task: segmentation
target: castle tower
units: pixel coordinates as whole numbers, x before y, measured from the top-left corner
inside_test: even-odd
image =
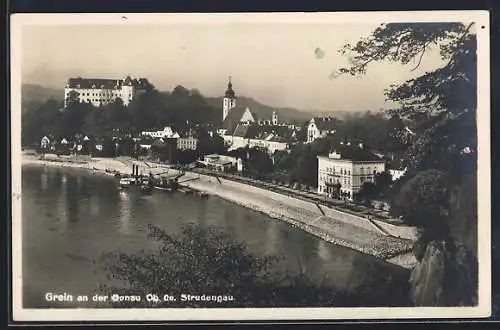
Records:
[[[236,106],[236,100],[235,93],[232,88],[231,77],[229,77],[228,87],[225,93],[225,95],[223,101],[223,116],[222,121],[224,121],[228,114],[228,112]]]
[[[278,116],[276,112],[277,111],[273,111],[272,116],[272,124],[273,126],[277,126],[278,124]]]
[[[132,101],[134,94],[134,86],[132,80],[130,76],[127,76],[123,83],[121,87],[121,97],[125,106],[128,106],[131,101]]]

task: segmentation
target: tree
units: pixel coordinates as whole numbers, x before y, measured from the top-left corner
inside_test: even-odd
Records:
[[[369,202],[373,199],[377,197],[379,191],[375,184],[373,182],[367,181],[362,184],[360,189],[357,194],[357,198],[359,198],[359,200]]]
[[[282,151],[278,150],[273,154],[275,168],[284,171],[290,170],[292,168],[293,164],[293,157],[286,151]]]
[[[75,90],[71,90],[68,94],[67,101],[67,105],[69,105],[73,103],[79,103],[79,93],[76,91]]]
[[[160,228],[153,226],[149,227],[149,236],[159,242],[157,251],[132,255],[119,252],[104,254],[102,262],[111,280],[123,282],[124,286],[112,285],[102,285],[103,292],[117,294],[138,295],[142,296],[146,293],[166,293],[178,297],[182,294],[231,295],[235,300],[220,303],[195,301],[183,302],[179,300],[172,302],[148,302],[143,299],[137,303],[116,303],[114,307],[220,307],[315,307],[338,306],[408,306],[408,298],[400,295],[401,284],[407,281],[408,275],[402,272],[396,273],[388,269],[380,269],[375,272],[371,272],[368,281],[342,291],[326,281],[313,281],[301,267],[298,274],[281,271],[277,263],[282,257],[273,255],[256,255],[248,251],[247,247],[215,227],[204,228],[199,225],[189,224],[182,227],[180,236],[172,236]],[[376,292],[368,289],[377,282]]]
[[[399,193],[395,198],[391,210],[393,215],[402,217],[408,223],[419,227],[423,229],[430,229],[435,230],[442,227],[449,212],[448,206],[450,195],[449,180],[446,174],[437,170],[430,170],[421,172],[404,184]]]
[[[109,137],[105,137],[103,143],[102,156],[105,157],[114,157],[116,154],[116,150],[115,144],[112,138],[108,136]]]
[[[22,113],[21,123],[22,131],[22,144],[24,145],[35,144],[33,143],[39,144],[42,137],[46,135],[52,134],[56,135],[62,113],[59,111],[63,104],[54,100],[47,100],[38,107]]]
[[[309,122],[310,121],[305,121],[307,122],[302,123],[299,130],[297,131],[296,136],[297,141],[304,142],[307,140],[307,133]]]
[[[446,165],[452,163],[444,160],[454,158],[461,159],[458,155],[461,148],[468,147],[475,151],[476,142],[475,125],[475,113],[477,100],[476,89],[476,36],[474,32],[474,23],[465,24],[459,23],[391,23],[382,25],[373,31],[369,37],[361,39],[354,46],[348,43],[341,49],[341,53],[350,56],[351,65],[340,69],[334,76],[337,77],[343,74],[357,75],[366,73],[368,65],[373,62],[386,60],[406,64],[413,60],[418,63],[414,68],[419,66],[425,54],[432,48],[438,48],[444,63],[442,67],[402,83],[390,86],[385,93],[388,99],[400,103],[402,107],[395,112],[402,116],[413,120],[419,133],[407,154],[406,161],[410,171],[421,169],[437,168],[447,171]],[[470,133],[464,137],[463,132],[451,129],[455,122],[469,123]],[[435,155],[436,150],[440,151],[440,162],[430,162],[424,160]],[[439,128],[450,131],[439,140],[435,133]],[[457,135],[462,137],[460,145],[453,149],[454,141],[460,139]]]
[[[450,279],[468,277],[470,283],[477,285],[477,279],[468,275],[474,273],[477,261],[472,258],[465,261],[460,258],[456,246],[464,246],[459,243],[454,244],[449,234],[449,227],[454,227],[453,222],[460,221],[455,214],[453,219],[450,215],[449,196],[456,191],[468,174],[476,175],[477,153],[477,127],[475,119],[477,115],[477,71],[475,23],[393,23],[380,25],[371,35],[358,41],[355,45],[347,44],[341,49],[342,53],[350,56],[350,65],[339,70],[335,77],[345,74],[357,75],[366,73],[368,65],[373,62],[385,60],[407,64],[414,60],[417,68],[430,48],[438,49],[444,65],[420,76],[391,86],[385,91],[386,99],[401,103],[401,108],[393,112],[412,123],[414,135],[402,161],[407,168],[407,174],[395,185],[402,188],[396,194],[391,210],[395,215],[400,215],[407,221],[424,229],[414,249],[420,261],[413,274],[412,288],[418,292],[420,284],[429,289],[423,291],[435,296],[436,292],[447,292],[450,296],[463,291],[464,297],[443,297],[439,299],[430,299],[431,304],[447,305],[451,302],[472,302],[474,298],[470,291],[462,290],[461,284]],[[425,294],[419,297],[413,293],[414,303],[419,306],[430,304]],[[440,269],[457,270],[445,276],[439,275]],[[465,232],[457,235],[465,238]]]
[[[248,170],[259,177],[269,173],[273,170],[273,166],[272,161],[265,151],[260,150],[256,148],[249,149]]]

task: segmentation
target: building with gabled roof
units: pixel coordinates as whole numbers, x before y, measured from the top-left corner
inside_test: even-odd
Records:
[[[263,126],[253,122],[242,122],[237,125],[232,134],[225,134],[223,137],[230,150],[248,147],[257,147],[267,149],[268,153],[271,154],[278,150],[289,150],[292,144],[296,142],[292,132],[281,135],[277,128],[272,126]],[[282,130],[288,128],[284,126]]]
[[[311,143],[316,139],[324,137],[330,134],[334,134],[336,131],[340,120],[336,118],[332,117],[313,117],[310,121],[307,130],[307,143]]]

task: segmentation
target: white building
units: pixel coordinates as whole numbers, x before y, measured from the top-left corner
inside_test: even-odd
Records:
[[[316,139],[324,137],[330,134],[334,134],[336,131],[336,127],[339,121],[335,118],[331,117],[315,117],[310,120],[307,130],[307,143],[311,143]]]
[[[223,155],[212,154],[204,156],[204,160],[199,162],[203,164],[208,168],[217,171],[221,172],[225,172],[230,171],[237,168],[238,160],[237,158]]]
[[[254,123],[244,122],[246,123],[239,123],[231,134],[224,135],[223,138],[227,146],[229,146],[229,150],[234,150],[247,147],[251,148],[256,147],[266,149],[269,154],[273,154],[276,150],[285,151],[289,150],[293,139],[283,137],[271,132],[268,132],[264,126],[260,126]],[[282,130],[287,129],[287,127],[282,127]]]
[[[331,197],[339,193],[344,193],[350,200],[354,196],[352,195],[359,191],[364,182],[374,182],[374,175],[385,171],[385,161],[369,151],[356,147],[343,147],[340,153],[336,152],[332,152],[327,156],[318,156],[318,194],[327,195]],[[337,190],[340,184],[340,191]]]
[[[153,138],[179,138],[179,134],[173,131],[171,127],[170,126],[166,126],[163,130],[153,131],[145,131],[141,132],[142,137],[143,136],[149,136]]]
[[[50,146],[50,142],[51,142],[49,138],[47,136],[43,136],[40,142],[40,145],[41,149],[48,149]]]
[[[75,93],[74,98],[80,102],[90,103],[96,107],[113,102],[118,98],[122,99],[125,106],[128,106],[137,94],[137,93],[145,90],[150,84],[146,78],[133,79],[128,76],[124,79],[92,79],[77,77],[79,78],[70,78],[65,87],[65,106],[66,108],[71,97],[71,92]]]
[[[390,169],[389,172],[392,178],[392,181],[396,181],[398,180],[406,174],[407,170],[407,168],[403,168],[405,169]]]
[[[197,150],[199,141],[197,138],[190,136],[186,137],[181,137],[177,139],[177,149],[182,150]]]

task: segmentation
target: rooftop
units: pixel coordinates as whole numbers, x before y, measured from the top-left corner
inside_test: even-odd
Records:
[[[341,121],[338,119],[334,117],[313,117],[313,120],[319,130],[332,130],[336,129],[338,125]]]
[[[129,76],[125,79],[113,79],[91,78],[81,78],[83,77],[70,78],[67,83],[67,88],[73,88],[90,89],[94,88],[99,89],[120,89],[122,85],[128,85],[133,86],[138,89],[144,89],[151,84],[149,82],[146,78],[131,79]]]
[[[384,160],[380,157],[375,154],[371,151],[367,149],[361,148],[358,146],[350,146],[342,145],[331,152],[330,155],[323,155],[317,157],[323,158],[345,160],[358,162],[369,161],[378,161],[383,162]]]

